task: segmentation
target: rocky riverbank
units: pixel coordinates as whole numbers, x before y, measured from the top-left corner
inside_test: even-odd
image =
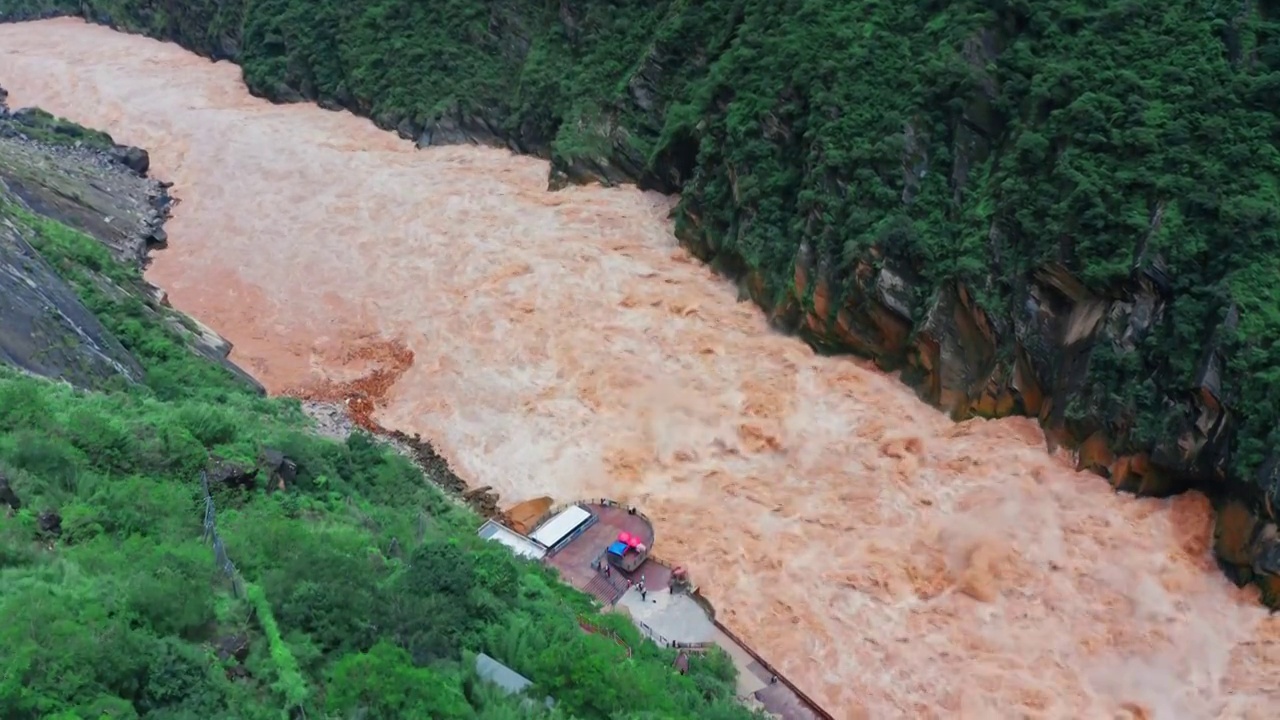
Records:
[[[118,145],[107,134],[89,130],[32,108],[10,110],[3,102],[6,94],[0,89],[0,198],[5,218],[0,233],[0,361],[31,373],[64,380],[79,387],[98,388],[117,382],[136,383],[143,381],[142,366],[104,325],[73,287],[37,249],[43,243],[54,243],[67,252],[84,252],[65,236],[64,226],[96,239],[115,261],[138,270],[145,264],[148,251],[168,243],[163,225],[173,201],[166,184],[147,177],[150,162],[145,149]],[[218,363],[244,381],[261,389],[254,380],[227,359],[231,346],[212,330],[168,307],[163,292],[142,280],[140,273],[114,274],[108,264],[86,257],[84,281],[108,297],[127,300],[140,320],[161,320],[181,336],[192,350]]]
[[[445,458],[439,454],[433,446],[418,435],[411,435],[398,431],[377,427],[372,431],[374,435],[414,462],[417,467],[438,486],[451,496],[464,502],[484,518],[491,518],[499,515],[498,494],[486,487],[472,488],[453,469]],[[302,402],[302,410],[315,422],[317,431],[320,435],[343,441],[352,433],[366,428],[354,418],[347,403],[342,401],[332,402],[306,400]]]
[[[0,362],[36,375],[63,380],[81,388],[104,388],[118,382],[137,383],[145,379],[141,364],[103,324],[58,271],[32,244],[42,217],[75,229],[100,242],[116,261],[140,270],[152,250],[168,245],[164,224],[174,200],[168,193],[169,184],[148,177],[149,157],[144,149],[116,144],[108,134],[84,128],[34,108],[10,110],[4,102],[8,95],[0,87],[0,209],[4,209],[0,237]],[[334,402],[303,401],[303,410],[316,422],[318,433],[343,440],[357,428],[369,430],[415,462],[440,487],[487,517],[496,514],[498,497],[487,488],[471,489],[425,439],[373,425],[369,416],[380,399],[369,395],[370,384],[357,382],[330,389]],[[137,277],[116,276],[99,264],[90,280],[117,298],[127,297],[144,323],[159,319],[184,338],[191,349],[216,362],[261,392],[258,382],[228,359],[232,345],[209,328],[169,307],[162,291]],[[367,412],[352,411],[353,402]]]

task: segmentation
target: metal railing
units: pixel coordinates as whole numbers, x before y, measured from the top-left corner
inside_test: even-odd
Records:
[[[238,598],[245,597],[244,581],[235,565],[227,553],[223,542],[217,531],[216,524],[216,507],[210,490],[207,472],[201,471],[201,482],[205,505],[203,525],[202,540],[212,542],[216,566],[230,582],[234,595]]]
[[[757,662],[765,671],[769,673],[785,686],[812,712],[823,720],[834,720],[834,717],[827,712],[815,701],[796,686],[780,672],[758,654],[738,636],[717,620],[712,619],[715,626]]]

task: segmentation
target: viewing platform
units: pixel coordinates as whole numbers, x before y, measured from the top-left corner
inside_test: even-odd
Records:
[[[547,556],[544,562],[558,569],[565,580],[581,590],[599,575],[603,575],[600,564],[608,547],[622,533],[639,538],[648,548],[652,548],[655,535],[652,525],[646,517],[617,505],[584,503],[579,504],[598,519],[580,535],[553,554]],[[628,587],[628,581],[635,583],[643,576],[648,587],[666,587],[670,582],[671,568],[648,557],[639,567],[629,573],[614,566],[609,576],[619,578],[619,595]],[[607,604],[617,601],[616,597]]]
[[[716,619],[711,603],[690,584],[686,574],[652,555],[656,535],[652,522],[640,510],[606,499],[592,499],[553,509],[550,498],[537,498],[507,510],[501,523],[491,519],[480,529],[480,536],[503,543],[517,553],[557,568],[563,581],[591,595],[605,607],[627,614],[646,637],[660,645],[683,650],[677,660],[677,667],[687,667],[691,657],[713,645],[723,647],[739,671],[737,690],[741,700],[753,700],[767,711],[786,720],[830,720],[834,719]],[[610,545],[615,549],[612,563],[609,558]]]

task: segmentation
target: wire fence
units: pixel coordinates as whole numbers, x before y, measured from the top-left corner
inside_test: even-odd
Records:
[[[201,471],[201,482],[205,505],[202,540],[212,542],[216,567],[229,581],[235,597],[244,599],[245,595],[244,580],[233,562],[227,553],[223,542],[217,531],[216,524],[216,507],[211,493],[207,472]]]
[[[219,572],[228,580],[235,598],[247,599],[245,581],[226,551],[225,545],[217,531],[216,522],[216,506],[210,488],[207,472],[201,471],[201,486],[204,498],[204,511],[202,540],[211,542],[214,552],[215,564]],[[306,720],[307,714],[303,703],[299,702],[288,709],[288,717],[294,720]]]
[[[665,647],[673,647],[672,642],[664,636],[657,632],[650,626],[642,621],[635,620],[642,634],[659,645]]]

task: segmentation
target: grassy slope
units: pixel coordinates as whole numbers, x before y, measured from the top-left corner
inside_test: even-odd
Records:
[[[475,651],[487,651],[536,681],[536,693],[554,695],[561,703],[551,718],[746,718],[750,715],[733,701],[733,666],[718,653],[681,678],[669,668],[675,653],[642,642],[633,626],[618,615],[597,618],[638,648],[632,661],[611,641],[579,631],[576,614],[594,614],[586,597],[558,583],[539,565],[519,561],[503,548],[474,538],[478,518],[444,498],[410,463],[359,434],[341,444],[312,436],[296,403],[259,398],[222,369],[189,354],[167,328],[144,322],[125,296],[103,291],[109,280],[127,286],[137,270],[116,264],[95,240],[0,202],[0,220],[29,225],[40,249],[149,371],[147,386],[110,393],[90,393],[0,370],[0,469],[25,505],[0,523],[0,715],[6,718],[277,718],[301,704],[309,717],[348,718],[361,707],[373,718],[528,718],[536,715],[474,680],[465,660]],[[287,492],[215,490],[218,530],[246,585],[238,598],[201,538],[204,501],[197,477],[209,454],[252,464],[266,445],[281,449],[298,462],[300,475]],[[211,647],[234,636],[248,638],[247,678],[235,679],[237,661],[218,659]],[[43,535],[37,518],[51,508],[62,515],[61,537]]]

